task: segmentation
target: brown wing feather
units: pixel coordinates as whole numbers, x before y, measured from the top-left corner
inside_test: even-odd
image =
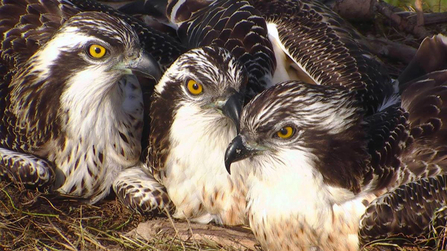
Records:
[[[344,87],[353,90],[358,90],[358,94],[369,114],[375,112],[385,99],[394,93],[391,79],[383,65],[370,51],[361,35],[347,22],[326,6],[318,1],[306,0],[250,0],[256,10],[260,11],[267,22],[276,24],[280,40],[295,62],[302,66],[307,74],[319,84],[327,84]]]
[[[407,143],[408,146],[402,154],[402,160],[409,170],[414,173],[417,177],[425,177],[447,172],[447,123],[444,122],[447,118],[447,70],[443,70],[431,73],[418,80],[406,84],[405,89],[402,94],[402,107],[410,114],[409,119],[411,131],[410,137]]]
[[[398,172],[402,170],[400,156],[405,146],[405,142],[408,140],[409,134],[408,114],[398,104],[388,108],[365,119],[368,125],[367,129],[368,141],[368,151],[371,157],[370,162],[370,169],[365,173],[364,180],[366,186],[370,182],[375,185],[371,188],[374,190],[379,190],[394,185],[396,178]]]
[[[395,242],[405,239],[410,240],[414,243],[418,237],[428,238],[431,231],[435,228],[441,227],[444,228],[447,221],[447,212],[446,208],[447,194],[447,175],[441,175],[436,177],[426,178],[398,187],[394,190],[376,199],[367,209],[361,220],[359,234],[360,242],[362,246],[372,241],[391,237],[395,237],[389,240]]]
[[[41,45],[46,43],[51,37],[69,17],[79,12],[78,9],[64,1],[48,0],[13,0],[15,1],[2,0],[0,3],[0,33],[2,33],[0,50],[1,52],[1,62],[12,70],[25,62],[31,56],[36,52]]]
[[[165,167],[164,165],[171,149],[171,143],[169,137],[169,132],[174,119],[174,110],[176,102],[179,102],[179,96],[175,90],[165,92],[168,97],[166,98],[155,92],[152,101],[152,108],[150,114],[151,120],[149,146],[146,162],[147,166],[150,167],[152,173],[156,179],[160,180],[160,176],[165,175],[163,171]],[[167,105],[158,105],[161,104],[169,104]],[[170,89],[170,86],[166,87]]]
[[[11,88],[10,84],[14,76],[29,66],[29,58],[58,31],[62,24],[73,15],[77,14],[80,11],[66,1],[52,0],[4,0],[0,2],[0,29],[3,34],[0,47],[0,63],[3,67],[2,81],[0,84],[0,94],[2,98],[0,102],[1,123],[3,128],[0,134],[1,146],[17,150],[27,148],[42,144],[49,138],[52,131],[57,132],[50,126],[43,126],[52,123],[43,123],[54,120],[54,116],[47,116],[45,112],[51,109],[42,109],[36,105],[36,100],[28,100],[24,103],[31,104],[30,113],[33,117],[27,118],[27,123],[35,128],[41,129],[39,133],[33,134],[37,136],[31,139],[23,136],[22,127],[18,126],[20,119],[10,113],[9,109],[11,97]],[[42,99],[41,105],[44,106],[56,99],[58,92],[53,90],[52,95]],[[22,81],[27,82],[32,82],[35,76],[28,76]],[[31,86],[30,92],[37,95],[38,91]],[[17,144],[17,140],[22,142],[22,144]],[[57,109],[53,104],[52,108]]]

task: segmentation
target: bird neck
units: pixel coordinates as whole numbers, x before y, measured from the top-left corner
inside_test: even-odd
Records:
[[[58,168],[56,187],[59,192],[87,197],[93,196],[90,203],[96,202],[107,194],[113,181],[121,170],[134,165],[138,162],[141,152],[141,139],[143,116],[143,109],[142,94],[135,76],[129,75],[122,79],[113,87],[108,92],[102,93],[103,97],[94,96],[100,94],[91,92],[91,90],[80,90],[77,94],[75,89],[66,91],[61,98],[61,113],[60,117],[63,121],[61,127],[64,134],[62,147],[55,147],[51,149],[49,159],[52,159]],[[86,99],[97,100],[88,102]]]
[[[67,134],[71,134],[73,138],[76,136],[88,138],[97,137],[101,138],[105,135],[110,135],[118,138],[112,142],[119,141],[119,132],[124,133],[130,130],[136,130],[132,133],[135,137],[135,140],[140,141],[142,129],[137,127],[142,124],[143,116],[143,106],[142,95],[139,83],[135,76],[131,75],[127,75],[114,83],[105,83],[105,79],[103,84],[87,82],[86,84],[81,83],[83,78],[74,78],[80,80],[75,84],[69,84],[61,97],[61,116],[66,118],[66,123],[62,125]],[[104,128],[110,129],[110,133],[105,133]],[[98,139],[101,143],[105,139]],[[133,140],[130,138],[124,141]]]
[[[360,197],[338,204],[334,201],[334,196],[341,196],[336,194],[353,195],[349,190],[331,187],[325,183],[322,176],[314,170],[310,163],[301,162],[301,166],[294,165],[276,166],[269,172],[262,174],[262,179],[254,172],[249,178],[247,182],[249,190],[247,197],[247,210],[251,227],[260,241],[262,246],[268,250],[287,250],[311,249],[334,250],[358,250],[358,244],[357,233],[359,220],[365,209]],[[272,233],[283,233],[277,236],[268,236]],[[289,236],[297,236],[292,238]]]
[[[202,155],[211,151],[206,149],[217,149],[222,150],[219,154],[222,161],[218,164],[224,166],[224,153],[227,146],[236,135],[236,128],[231,120],[215,110],[215,108],[202,108],[198,105],[193,104],[189,105],[183,105],[176,111],[174,120],[171,129],[170,140],[173,147],[182,149],[179,153],[185,153],[188,160],[191,156],[190,153],[198,151],[197,154]]]
[[[201,216],[211,213],[212,217],[206,220],[214,219],[217,223],[230,224],[243,224],[245,205],[245,192],[244,183],[239,172],[243,172],[244,168],[236,168],[234,173],[230,176],[227,172],[224,163],[224,155],[226,147],[236,135],[236,128],[230,120],[212,108],[208,112],[196,105],[182,105],[175,113],[175,117],[169,132],[169,138],[171,150],[165,164],[166,173],[171,174],[162,181],[181,215],[176,213],[176,217],[182,218],[187,217],[194,221],[199,221],[203,222]],[[184,177],[188,177],[186,183]]]
[[[307,153],[294,151],[293,155],[290,155],[291,158],[282,158],[281,161],[275,161],[275,158],[265,158],[261,159],[258,155],[252,160],[247,162],[246,160],[241,161],[241,165],[252,165],[254,172],[251,174],[247,183],[249,187],[248,199],[253,206],[257,204],[259,208],[265,208],[273,214],[284,214],[294,212],[313,213],[321,209],[327,210],[334,202],[331,199],[329,192],[321,174],[313,167],[314,163],[311,156]],[[320,220],[318,217],[310,216],[306,218],[314,218],[315,224]],[[260,168],[256,167],[260,164],[264,166]],[[306,191],[304,194],[296,191]],[[316,210],[308,210],[309,207]]]

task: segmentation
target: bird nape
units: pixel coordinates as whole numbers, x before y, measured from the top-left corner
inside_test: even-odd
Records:
[[[19,1],[2,1],[0,7],[2,23],[0,29],[4,35],[1,50],[1,64],[8,70],[0,84],[2,97],[0,113],[0,174],[17,182],[35,186],[49,185],[52,191],[66,195],[85,199],[90,203],[95,203],[109,193],[112,182],[121,170],[134,165],[138,162],[141,151],[141,131],[143,120],[143,103],[141,89],[133,72],[139,72],[156,78],[160,76],[159,64],[142,49],[138,36],[131,26],[119,18],[100,12],[81,12],[66,1],[41,1],[34,3]]]

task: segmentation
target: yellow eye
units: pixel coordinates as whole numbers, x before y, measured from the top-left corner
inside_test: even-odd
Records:
[[[106,49],[102,46],[97,44],[93,44],[89,46],[89,54],[94,58],[98,59],[103,58],[106,53]]]
[[[197,83],[194,79],[193,81],[192,79],[187,82],[187,88],[190,93],[194,95],[198,95],[202,93],[203,91],[203,86],[199,83]]]
[[[294,128],[290,126],[285,126],[287,127],[283,127],[278,131],[276,133],[277,136],[283,139],[287,139],[293,136],[295,131],[295,129]]]

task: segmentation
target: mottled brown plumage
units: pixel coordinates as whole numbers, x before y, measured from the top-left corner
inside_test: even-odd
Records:
[[[295,65],[281,64],[287,67],[294,67],[303,72],[307,78],[302,79],[306,82],[325,85],[339,86],[352,90],[356,90],[359,97],[368,113],[372,114],[376,111],[392,97],[395,91],[392,84],[392,80],[388,74],[382,62],[372,53],[367,41],[346,21],[328,7],[319,1],[305,0],[251,0],[249,1],[267,22],[269,30],[269,34],[273,34],[274,43],[282,49],[286,55],[292,59]]]
[[[390,100],[394,92],[390,77],[383,71],[381,62],[374,57],[363,43],[362,38],[352,27],[329,9],[317,3],[288,1],[212,1],[188,0],[186,1],[169,1],[167,8],[167,17],[176,25],[179,38],[188,48],[192,48],[205,45],[216,45],[228,49],[245,67],[248,72],[246,102],[265,88],[275,83],[275,72],[277,57],[274,53],[267,27],[268,22],[275,24],[279,33],[279,42],[286,44],[286,53],[302,66],[309,78],[314,78],[314,83],[338,86],[357,91],[358,98],[364,99],[365,107],[373,112]],[[168,112],[179,106],[173,87],[169,98],[162,101],[155,101],[158,111],[154,113],[151,130],[153,130],[151,150],[156,153],[150,157],[149,168],[156,170],[171,163],[165,160],[170,156],[173,160],[182,154],[172,153],[170,147],[172,139],[166,135],[173,134],[171,125],[178,120],[173,118],[175,112]],[[166,181],[170,177],[177,182],[179,178],[189,180],[195,173],[189,174],[188,170],[201,170],[197,165],[193,166],[186,166],[177,173],[167,171]],[[360,181],[343,180],[343,174],[336,183],[348,183],[359,191]],[[191,209],[187,215],[201,214],[207,210],[200,208],[195,211]],[[214,155],[217,150],[211,142],[207,152]],[[182,186],[172,185],[168,192],[176,190],[183,192]],[[209,165],[202,165],[203,172],[207,172]],[[352,171],[357,172],[354,164],[346,172]],[[297,36],[287,36],[289,30]],[[201,70],[202,63],[194,61]],[[222,172],[221,167],[214,172]],[[190,205],[186,203],[181,206],[187,207]],[[213,129],[219,126],[216,122]],[[237,204],[238,209],[244,207]],[[194,151],[192,148],[184,151]],[[241,204],[246,203],[241,198]],[[284,79],[285,75],[277,78]],[[138,202],[130,204],[142,204]],[[170,71],[176,72],[175,68]],[[242,184],[241,189],[246,187]],[[344,164],[341,160],[340,165]]]
[[[369,115],[354,91],[326,86],[318,86],[295,82],[282,83],[260,94],[243,109],[241,120],[241,132],[230,145],[226,154],[227,168],[234,161],[252,171],[246,183],[249,188],[247,198],[248,204],[247,208],[251,227],[263,247],[268,250],[307,250],[315,248],[325,250],[355,250],[359,248],[358,234],[360,218],[365,211],[367,204],[379,195],[389,192],[375,202],[361,225],[365,239],[380,238],[388,234],[383,229],[388,229],[394,233],[421,234],[405,228],[413,218],[427,210],[415,229],[428,230],[422,227],[433,215],[445,195],[443,178],[435,178],[425,182],[420,179],[444,174],[447,170],[445,144],[447,140],[443,123],[447,114],[447,69],[430,73],[400,86],[400,101]],[[415,216],[408,216],[409,211],[401,210],[409,202],[408,206],[417,205],[422,209],[415,212]],[[406,195],[410,196],[417,195],[422,197],[407,201],[397,201],[389,198],[399,198]],[[440,197],[433,200],[429,197],[434,187],[439,187]],[[424,191],[421,195],[411,189],[428,184],[416,191]],[[395,211],[388,215],[386,208]],[[447,42],[438,45],[447,48]],[[379,227],[393,223],[389,228]],[[440,35],[432,39],[446,38]],[[370,226],[373,221],[377,226]]]
[[[447,221],[446,208],[447,210],[447,191],[446,175],[437,175],[408,183],[397,188],[373,201],[366,210],[365,214],[361,217],[359,235],[361,247],[373,241],[384,241],[396,243],[409,242],[415,243],[418,240],[428,246],[442,246],[436,242],[443,240],[440,235],[445,229]],[[430,241],[423,241],[429,239],[431,235],[434,238]],[[383,239],[390,238],[387,240]]]
[[[263,90],[273,85],[272,79],[276,66],[276,61],[271,43],[268,38],[268,33],[266,23],[259,12],[247,1],[224,0],[212,1],[169,1],[167,8],[167,15],[173,23],[178,26],[177,31],[178,36],[185,45],[190,48],[207,45],[213,45],[222,47],[227,49],[239,60],[243,63],[248,73],[248,80],[246,98],[247,101]]]
[[[143,121],[143,106],[142,93],[138,82],[132,71],[140,71],[147,75],[156,76],[160,74],[158,63],[143,51],[138,36],[131,26],[120,19],[101,12],[83,12],[68,1],[48,0],[25,0],[11,1],[5,0],[0,2],[2,42],[0,63],[5,67],[7,72],[0,84],[1,101],[0,112],[0,154],[2,162],[0,166],[2,176],[30,185],[45,185],[49,183],[54,191],[64,194],[87,199],[90,203],[95,203],[109,193],[111,184],[121,170],[137,163],[141,152],[141,129]]]
[[[223,165],[223,154],[225,147],[235,135],[234,119],[222,113],[222,106],[230,93],[240,92],[238,99],[242,100],[244,95],[250,98],[265,88],[267,84],[271,84],[270,79],[274,69],[274,59],[264,21],[246,1],[216,1],[210,5],[204,2],[198,5],[194,1],[182,2],[172,1],[168,7],[168,14],[178,26],[177,34],[189,49],[212,44],[212,48],[192,52],[182,56],[176,66],[169,68],[158,86],[166,86],[167,90],[163,90],[163,99],[156,93],[151,109],[151,144],[149,149],[148,166],[166,187],[178,208],[175,216],[182,218],[186,217],[203,222],[214,220],[220,223],[231,224],[239,224],[244,222],[243,211],[245,207],[244,188],[240,181],[230,179]],[[184,104],[180,102],[186,97],[183,89],[188,77],[219,91],[213,93],[208,89],[204,95],[209,103],[199,108],[204,113],[197,112],[189,117],[182,116],[175,117],[177,110],[184,106],[195,109],[202,101],[187,99]],[[200,142],[196,146],[184,147],[189,144],[188,139],[172,139],[169,135],[173,133],[173,124],[185,124],[184,130],[194,130],[186,126],[190,124],[188,119],[197,120],[197,127],[201,122],[209,123],[203,131],[198,129],[196,137]],[[192,163],[193,156],[189,156],[180,164],[181,168],[175,170],[171,161],[188,152],[204,152],[203,163]],[[153,199],[139,198],[139,192],[133,202],[131,196],[121,200],[129,204],[141,205],[140,200],[153,201]],[[237,58],[248,71],[248,94],[245,90],[245,71],[240,64],[235,62]],[[235,189],[233,194],[220,192],[219,186]],[[183,150],[170,154],[174,144]],[[224,53],[216,47],[222,47],[231,52],[232,56]],[[191,15],[184,20],[177,19],[176,14],[183,16]],[[177,3],[181,5],[175,12],[171,7]],[[194,194],[188,198],[180,199],[185,193]],[[130,187],[131,183],[124,180],[120,183]],[[203,55],[197,58],[190,57],[196,53]],[[220,179],[218,185],[209,180]],[[193,14],[188,12],[193,9],[200,10]],[[196,185],[189,180],[198,180]],[[144,208],[159,208],[151,205]],[[204,138],[210,138],[209,142],[204,142]],[[210,117],[215,117],[215,121],[211,121]],[[137,207],[136,211],[144,211]],[[214,161],[221,158],[222,162]],[[240,104],[233,104],[236,106],[240,108]],[[162,177],[166,172],[168,177]],[[115,190],[121,189],[115,185]],[[235,76],[228,76],[229,72]],[[148,197],[153,196],[149,192]],[[158,188],[155,192],[159,194]]]

